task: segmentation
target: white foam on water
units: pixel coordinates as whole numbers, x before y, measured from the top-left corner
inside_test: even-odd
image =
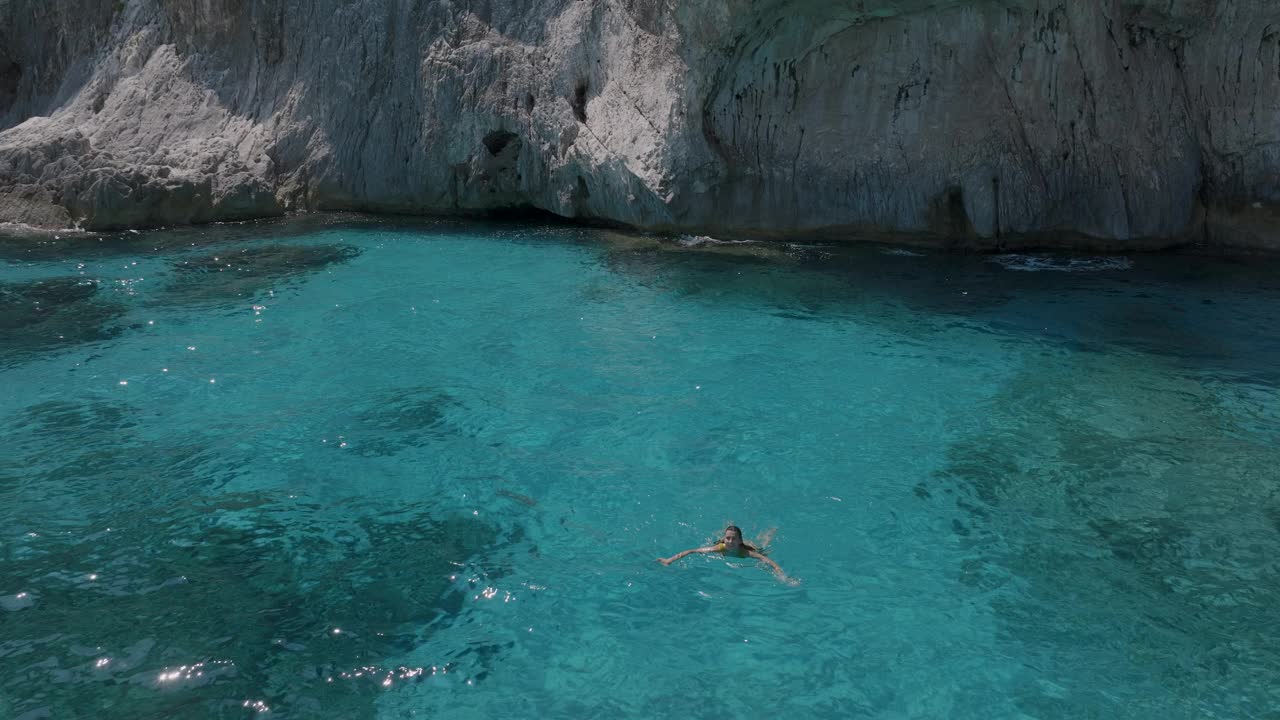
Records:
[[[1129,270],[1132,266],[1132,261],[1126,257],[1070,257],[1006,254],[992,257],[989,261],[1000,265],[1008,270],[1031,272],[1045,271],[1060,272],[1096,272]]]
[[[32,225],[25,223],[4,221],[0,223],[0,232],[8,232],[25,234],[42,235],[81,234],[87,234],[90,232],[78,227],[56,228],[49,228]]]
[[[728,240],[720,239],[705,235],[682,235],[677,238],[677,242],[681,245],[687,247],[697,247],[707,245],[738,245],[751,244],[755,241],[747,240]]]

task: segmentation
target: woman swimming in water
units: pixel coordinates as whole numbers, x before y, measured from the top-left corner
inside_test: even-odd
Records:
[[[716,544],[704,547],[684,550],[669,558],[658,558],[657,561],[667,566],[680,559],[691,554],[721,553],[726,556],[739,558],[748,557],[761,561],[770,567],[778,578],[790,584],[796,584],[795,580],[788,577],[778,564],[764,555],[755,547],[742,541],[742,532],[736,525],[729,525],[724,532],[723,539]]]

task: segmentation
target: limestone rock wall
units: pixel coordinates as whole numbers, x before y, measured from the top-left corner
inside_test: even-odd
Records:
[[[1089,3],[989,0],[0,0],[0,221],[113,228],[267,216],[301,208],[426,213],[523,207],[656,229],[777,236],[799,233],[846,237],[898,234],[949,245],[1057,244],[1125,247],[1180,243],[1280,248],[1280,5],[1262,0],[1101,0]]]

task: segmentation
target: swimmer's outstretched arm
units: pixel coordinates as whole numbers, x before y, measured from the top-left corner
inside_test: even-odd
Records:
[[[668,566],[674,562],[691,554],[702,554],[718,551],[718,546],[713,545],[699,548],[685,550],[680,552],[675,555],[668,558],[659,558],[656,560],[666,566]]]
[[[787,576],[780,566],[776,562],[764,555],[756,551],[748,551],[748,556],[761,561],[771,568],[775,575],[782,581],[793,585],[799,583],[795,579]]]

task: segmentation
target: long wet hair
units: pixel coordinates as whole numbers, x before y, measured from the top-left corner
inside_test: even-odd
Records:
[[[736,532],[741,542],[743,548],[752,551],[759,552],[758,548],[746,542],[742,531],[738,526],[730,524],[725,529],[721,535],[726,534],[732,531]]]

